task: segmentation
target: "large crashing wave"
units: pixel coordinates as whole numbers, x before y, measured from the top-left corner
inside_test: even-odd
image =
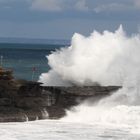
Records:
[[[105,86],[110,85],[118,85],[124,87],[109,97],[103,99],[96,104],[91,106],[91,104],[86,103],[74,108],[74,112],[72,111],[68,111],[68,116],[62,120],[69,120],[81,122],[105,122],[122,124],[122,123],[135,125],[136,124],[140,124],[140,76],[140,34],[136,34],[131,36],[127,36],[123,29],[120,25],[119,29],[114,32],[105,31],[102,33],[95,31],[89,37],[85,37],[79,34],[75,33],[72,39],[71,46],[55,51],[51,55],[47,56],[51,70],[47,73],[42,74],[40,77],[40,81],[44,83],[44,85],[63,86],[80,85],[93,85],[96,83],[98,83]]]
[[[63,48],[52,53],[51,55],[47,56],[49,65],[52,69],[47,73],[41,75],[39,80],[45,84],[43,85],[54,86],[69,86],[74,84],[77,85],[92,85],[97,82],[102,85],[123,85],[127,81],[131,82],[136,82],[135,80],[140,74],[140,36],[136,35],[129,37],[126,35],[121,26],[120,25],[119,29],[114,32],[105,31],[102,33],[95,31],[89,37],[85,37],[79,34],[75,33],[73,37],[72,36],[71,46]]]

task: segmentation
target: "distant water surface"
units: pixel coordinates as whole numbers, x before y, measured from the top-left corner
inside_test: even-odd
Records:
[[[6,68],[12,69],[14,73],[14,76],[19,79],[23,79],[32,80],[32,76],[33,70],[35,70],[35,74],[34,75],[33,80],[37,81],[39,76],[42,72],[46,72],[50,69],[49,68],[46,56],[56,49],[58,49],[65,46],[63,43],[63,45],[45,44],[28,44],[4,43],[0,43],[0,56],[2,59],[1,65]]]

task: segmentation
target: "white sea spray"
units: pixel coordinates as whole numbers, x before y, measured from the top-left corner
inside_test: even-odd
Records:
[[[128,36],[123,29],[121,25],[115,32],[105,31],[102,33],[95,31],[88,37],[75,33],[73,37],[72,36],[71,46],[63,48],[52,53],[51,55],[47,56],[49,64],[51,70],[47,73],[42,74],[39,81],[43,82],[44,85],[53,86],[64,86],[79,85],[81,86],[94,85],[94,83],[98,83],[101,85],[106,86],[111,85],[122,86],[122,88],[110,96],[105,98],[101,100],[95,105],[88,104],[88,101],[76,107],[70,111],[67,111],[67,116],[61,120],[66,121],[72,121],[84,123],[90,122],[95,123],[102,123],[100,124],[108,123],[121,125],[122,124],[127,125],[131,125],[140,126],[140,63],[140,33],[134,35]]]

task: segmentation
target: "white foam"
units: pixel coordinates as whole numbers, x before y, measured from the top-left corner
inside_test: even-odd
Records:
[[[105,31],[102,33],[95,31],[88,37],[85,37],[77,33],[72,37],[71,46],[55,51],[51,55],[47,56],[51,70],[47,73],[42,74],[40,77],[40,81],[44,83],[44,85],[62,86],[69,86],[74,84],[79,85],[92,85],[96,82],[100,84],[105,86],[110,85],[118,85],[124,87],[115,93],[111,96],[103,99],[96,105],[88,106],[90,105],[83,104],[75,108],[75,111],[67,111],[68,116],[64,120],[69,120],[81,122],[94,122],[122,124],[140,124],[140,105],[140,70],[140,34],[133,35],[128,37],[120,25],[119,29],[114,32]]]
[[[140,39],[139,35],[128,37],[123,30],[121,25],[120,28],[114,32],[105,31],[102,33],[95,31],[89,37],[85,37],[79,34],[75,33],[72,39],[71,46],[63,48],[54,52],[48,56],[48,63],[51,68],[49,72],[41,75],[39,81],[43,82],[45,85],[49,85],[53,86],[57,85],[61,86],[62,85],[69,85],[73,84],[82,85],[91,85],[96,82],[100,83],[102,85],[122,85],[126,80],[129,81],[136,77],[140,72]]]
[[[100,106],[91,106],[93,107],[83,104],[85,105],[81,105],[77,107],[76,107],[70,111],[67,111],[67,116],[62,119],[62,121],[73,122],[85,123],[86,125],[87,123],[94,124],[99,124],[104,125],[108,124],[119,125],[121,126],[124,125],[139,126],[140,124],[140,116],[139,118],[140,112],[140,106],[132,106],[120,105],[112,107]]]

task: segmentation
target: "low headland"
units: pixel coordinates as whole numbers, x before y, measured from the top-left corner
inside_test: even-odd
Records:
[[[66,114],[66,110],[70,109],[70,108],[79,104],[83,101],[88,99],[93,102],[95,102],[95,98],[96,100],[109,95],[113,92],[118,90],[118,89],[122,87],[116,86],[101,86],[97,85],[93,86],[86,86],[82,87],[78,86],[66,87],[46,86],[42,86],[42,83],[32,81],[22,80],[18,80],[13,77],[13,71],[11,70],[5,70],[4,68],[0,67],[0,122],[21,122],[37,120],[44,119],[58,119],[64,117]]]

